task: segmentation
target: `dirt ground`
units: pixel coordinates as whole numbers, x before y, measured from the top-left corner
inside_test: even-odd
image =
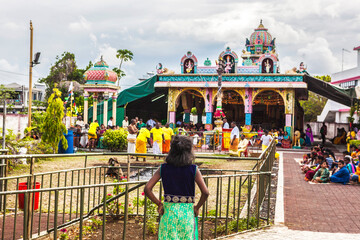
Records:
[[[113,220],[109,219],[106,224],[106,235],[105,239],[114,240],[121,239],[123,235],[123,221]],[[130,219],[130,224],[128,224],[126,234],[126,239],[143,239],[143,224],[141,220],[134,219]],[[210,230],[214,228],[214,222],[206,221],[204,226],[204,239],[213,239],[213,232]],[[102,240],[102,228],[95,231],[86,235],[83,239],[92,240]],[[154,240],[158,239],[157,234],[152,234],[146,233],[146,239],[150,240]],[[199,224],[199,238],[201,233],[201,224]]]

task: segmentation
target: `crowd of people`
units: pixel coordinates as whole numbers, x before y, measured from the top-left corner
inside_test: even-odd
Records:
[[[125,116],[122,122],[122,128],[126,129],[128,133],[127,139],[128,141],[128,153],[145,153],[149,147],[152,148],[154,154],[168,153],[170,148],[170,143],[174,135],[183,135],[190,136],[195,147],[207,147],[210,149],[211,144],[215,144],[215,139],[204,138],[206,130],[204,124],[198,123],[193,125],[193,122],[185,123],[178,120],[171,129],[169,122],[163,125],[159,122],[151,118],[146,121],[137,117],[129,121],[129,117]],[[247,135],[241,135],[239,128],[235,122],[228,123],[226,118],[224,120],[223,129],[227,129],[232,128],[230,139],[230,153],[238,156],[243,155],[247,156],[247,146],[257,144],[264,149],[274,138],[278,146],[287,147],[291,147],[291,141],[288,132],[282,130],[272,129],[270,131],[264,130],[260,127],[251,129],[252,136],[250,140]],[[108,130],[117,130],[121,128],[115,124],[111,116],[106,126],[101,124],[96,120],[89,124],[85,124],[81,116],[78,116],[75,126],[74,133],[74,147],[81,148],[87,148],[91,151],[97,147],[102,148],[102,140],[104,133]],[[217,147],[221,149],[222,137],[221,134],[217,140]],[[213,141],[213,143],[208,142]]]
[[[329,182],[346,184],[351,183],[360,183],[360,167],[359,163],[360,149],[355,146],[351,144],[350,151],[344,151],[343,156],[337,158],[331,149],[324,148],[322,144],[311,148],[310,153],[304,155],[301,164],[301,170],[305,175],[304,179],[311,182],[318,183],[331,183]]]

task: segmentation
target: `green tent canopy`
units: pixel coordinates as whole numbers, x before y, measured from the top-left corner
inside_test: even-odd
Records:
[[[117,114],[116,125],[120,126],[122,122],[124,115],[124,106],[131,102],[149,95],[155,92],[154,84],[157,80],[157,75],[152,77],[135,85],[132,87],[124,90],[118,95],[117,100]],[[103,124],[103,118],[104,106],[103,102],[97,104],[97,117],[99,124]],[[108,121],[112,114],[112,99],[108,99]],[[89,120],[93,120],[93,106],[88,109],[89,116]]]
[[[352,106],[353,101],[357,99],[356,93],[354,88],[344,89],[323,81],[319,79],[312,77],[308,75],[304,75],[304,82],[306,82],[308,86],[308,90],[315,93],[332,100],[347,106]]]

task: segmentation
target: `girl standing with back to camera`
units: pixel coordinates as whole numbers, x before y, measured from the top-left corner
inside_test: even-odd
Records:
[[[197,216],[198,216],[200,207],[204,204],[209,194],[203,178],[197,166],[193,164],[195,158],[193,152],[193,146],[191,141],[188,137],[176,135],[172,141],[170,151],[165,161],[146,185],[144,191],[148,198],[158,206],[158,211],[161,217],[159,228],[159,240],[166,239],[177,240],[188,239],[198,239]],[[164,190],[164,204],[156,197],[152,191],[153,187],[161,178]],[[195,205],[195,181],[201,192],[200,200]]]

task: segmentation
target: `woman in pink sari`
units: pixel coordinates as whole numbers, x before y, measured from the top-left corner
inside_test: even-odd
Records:
[[[313,136],[312,130],[309,124],[307,124],[306,134],[306,138],[305,141],[307,146],[311,146],[313,142],[314,141]]]

